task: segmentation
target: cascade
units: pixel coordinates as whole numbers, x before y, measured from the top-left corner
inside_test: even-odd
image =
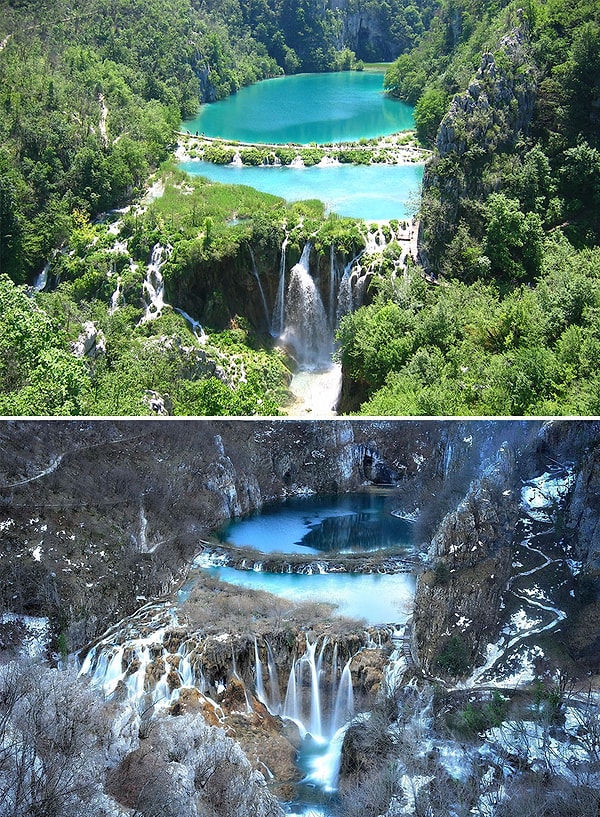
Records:
[[[257,638],[255,636],[254,641],[255,667],[255,689],[257,698],[268,707],[268,702],[263,683],[262,668],[258,650]]]
[[[444,463],[443,467],[444,469],[444,478],[447,479],[449,474],[453,451],[451,442],[447,442],[446,448],[444,454]]]
[[[331,730],[332,736],[347,722],[351,719],[354,713],[354,696],[350,666],[352,659],[349,659],[342,672],[339,685],[336,696],[331,725]]]
[[[286,261],[286,252],[289,241],[289,237],[287,233],[282,243],[278,287],[272,321],[272,332],[273,336],[279,336],[283,332],[285,319],[285,283]]]
[[[200,343],[205,343],[207,336],[202,325],[195,319],[182,309],[176,307],[173,309],[184,317],[184,319],[190,323],[191,329],[194,334],[199,342]]]
[[[306,652],[293,662],[288,681],[284,703],[281,712],[282,716],[293,720],[306,732],[310,733],[314,740],[325,741],[332,738],[338,731],[354,715],[354,693],[352,683],[351,668],[352,656],[347,660],[339,678],[338,655],[338,644],[334,644],[331,654],[331,673],[328,673],[331,695],[327,697],[331,704],[329,716],[324,709],[324,691],[322,687],[326,676],[323,667],[325,650],[328,645],[327,638],[323,639],[320,649],[318,639],[311,644],[307,638]]]
[[[48,274],[52,259],[44,265],[42,270],[36,277],[34,281],[33,288],[36,291],[42,291],[46,287],[48,279]]]
[[[299,666],[298,662],[294,661],[291,668],[284,702],[283,712],[283,716],[288,718],[300,724],[300,714],[298,690],[300,686],[298,682]]]
[[[352,312],[356,307],[353,290],[355,284],[358,277],[358,274],[354,267],[366,251],[364,248],[346,265],[339,286],[337,300],[336,325],[338,325],[344,315]],[[358,272],[361,270],[359,266]]]
[[[144,316],[139,320],[139,325],[159,317],[165,304],[164,297],[164,278],[161,271],[171,251],[171,246],[164,247],[158,243],[153,248],[150,261],[147,267],[146,277],[143,286],[144,310]]]
[[[256,265],[254,254],[250,245],[247,244],[252,264],[252,276],[256,279],[258,286],[264,313],[267,328],[270,332],[271,321],[270,320],[268,308],[264,292]]]
[[[279,680],[275,660],[272,649],[268,641],[265,640],[267,651],[267,662],[269,685],[271,700],[271,707],[274,712],[279,713],[281,709],[281,702],[279,684]]]
[[[329,298],[329,322],[332,329],[336,323],[337,292],[338,286],[338,269],[336,261],[335,250],[333,242],[330,248],[330,265]]]
[[[322,654],[324,647],[324,643],[318,661],[315,660],[317,641],[312,644],[309,643],[307,637],[307,651],[304,658],[307,661],[310,673],[310,726],[309,730],[314,737],[322,737],[322,728],[319,679],[320,673],[320,666],[322,662]]]
[[[121,298],[121,293],[122,279],[120,275],[117,275],[116,282],[116,287],[114,291],[111,296],[109,311],[109,314],[113,314],[117,310],[119,306],[119,302]]]
[[[309,271],[309,263],[311,244],[307,242],[298,263],[292,268],[286,296],[285,315],[285,323],[282,340],[291,346],[301,367],[314,369],[331,365],[332,337],[324,307],[317,287]]]

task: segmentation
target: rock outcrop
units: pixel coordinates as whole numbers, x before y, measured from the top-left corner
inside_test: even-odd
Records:
[[[439,674],[445,671],[458,676],[480,658],[483,648],[497,628],[502,594],[511,571],[511,546],[518,514],[519,492],[515,483],[514,452],[507,447],[500,450],[496,462],[474,483],[458,506],[444,518],[432,541],[429,552],[433,569],[418,577],[414,614],[414,634],[416,650],[422,667],[428,674]]]
[[[498,175],[488,172],[496,154],[513,150],[519,138],[526,136],[532,118],[536,95],[536,73],[528,53],[526,33],[520,28],[502,39],[498,53],[483,53],[480,67],[466,90],[453,98],[448,112],[441,122],[432,159],[426,166],[423,183],[423,203],[419,231],[419,258],[426,268],[439,273],[439,263],[445,248],[454,236],[460,220],[468,218],[476,234],[481,226],[474,223],[473,207],[469,207],[469,200],[481,200],[499,187]]]
[[[573,491],[567,509],[567,526],[577,533],[575,539],[578,558],[586,565],[587,569],[596,575],[600,575],[600,448],[596,445],[590,449],[583,459],[582,466],[577,475]]]

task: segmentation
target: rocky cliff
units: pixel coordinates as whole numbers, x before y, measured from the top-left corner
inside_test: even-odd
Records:
[[[438,131],[433,157],[426,167],[423,182],[423,201],[419,235],[420,259],[425,266],[437,272],[444,249],[451,240],[461,219],[466,219],[470,226],[480,230],[472,200],[482,199],[498,188],[500,181],[492,166],[497,154],[512,151],[520,137],[526,136],[532,118],[536,95],[536,74],[528,49],[526,32],[523,26],[504,37],[497,52],[483,54],[480,67],[465,91],[455,95]]]
[[[364,485],[395,485],[399,511],[418,514],[413,539],[428,555],[431,568],[419,581],[415,614],[416,648],[424,666],[431,670],[452,635],[460,635],[468,659],[475,659],[493,630],[510,559],[510,546],[521,481],[540,473],[546,464],[569,458],[582,463],[567,518],[567,527],[579,529],[578,546],[591,565],[595,563],[594,539],[597,528],[598,456],[593,443],[599,432],[596,423],[521,421],[345,421],[323,422],[277,421],[72,421],[4,421],[0,427],[0,518],[3,577],[0,600],[4,610],[51,617],[55,636],[62,632],[70,649],[83,645],[147,599],[165,593],[182,579],[208,533],[227,519],[258,509],[266,502],[305,492],[334,493],[355,490]]]
[[[523,567],[513,563],[514,552],[531,520],[520,522],[524,512],[521,488],[542,474],[561,474],[566,487],[573,482],[569,474],[576,474],[573,488],[552,500],[551,488],[546,489],[549,511],[546,535],[559,544],[560,556],[556,561],[564,575],[563,584],[575,583],[570,597],[575,599],[563,637],[567,652],[578,661],[591,661],[592,654],[597,654],[597,622],[600,615],[597,578],[598,556],[595,538],[598,533],[600,457],[598,443],[600,428],[597,422],[548,422],[539,427],[515,423],[495,456],[490,456],[464,495],[434,529],[428,551],[430,569],[418,577],[414,613],[413,648],[426,674],[460,676],[483,661],[486,646],[499,636],[507,586]],[[568,557],[581,559],[583,571],[565,561]]]
[[[453,511],[445,516],[431,543],[429,554],[432,569],[419,577],[414,612],[414,634],[416,650],[422,667],[427,673],[436,674],[447,670],[451,674],[460,674],[481,659],[483,649],[497,628],[502,595],[511,572],[511,546],[518,514],[519,496],[518,487],[515,483],[514,451],[507,447],[500,449],[496,462],[488,468],[482,477],[473,482],[464,498]]]

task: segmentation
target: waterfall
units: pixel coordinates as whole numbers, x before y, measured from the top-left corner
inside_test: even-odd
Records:
[[[254,254],[250,245],[247,244],[252,264],[252,274],[257,282],[262,303],[267,328],[270,332],[270,321],[269,312],[264,292],[257,268],[256,266]]]
[[[34,281],[33,287],[35,291],[42,291],[46,287],[48,279],[48,274],[51,264],[51,260],[44,265],[42,270],[36,277]]]
[[[143,286],[144,311],[144,315],[139,322],[139,325],[159,317],[165,304],[164,297],[164,278],[161,271],[171,251],[170,246],[164,247],[158,243],[153,248],[150,261],[147,267],[146,276]]]
[[[267,663],[271,704],[271,710],[278,714],[281,709],[281,702],[277,669],[272,649],[269,643],[265,640],[267,651]]]
[[[321,705],[320,701],[319,666],[321,662],[322,650],[318,661],[315,660],[317,641],[312,644],[309,643],[307,637],[307,651],[304,657],[308,663],[310,674],[310,725],[309,730],[313,737],[322,737]]]
[[[330,269],[329,292],[329,323],[332,330],[335,328],[336,322],[337,294],[338,284],[338,268],[336,263],[335,250],[333,242],[330,248]]]
[[[331,723],[330,732],[333,735],[347,722],[351,719],[354,713],[354,695],[350,667],[352,659],[349,659],[342,672],[336,696]]]
[[[444,463],[443,467],[444,471],[444,478],[447,479],[449,474],[453,451],[451,442],[447,442],[446,447],[444,454]]]
[[[199,343],[204,343],[207,337],[202,325],[195,319],[182,309],[176,307],[173,309],[184,317],[184,319],[190,323],[192,331],[196,337]]]
[[[117,275],[116,280],[116,287],[114,291],[111,296],[110,305],[108,312],[112,315],[119,307],[119,302],[121,298],[121,293],[122,279],[120,275]]]
[[[298,723],[300,722],[300,713],[298,691],[299,686],[298,679],[299,665],[297,661],[294,661],[291,668],[286,691],[283,710],[283,716],[288,718]]]
[[[287,233],[282,243],[278,287],[272,321],[272,334],[276,337],[282,334],[284,328],[285,314],[285,283],[286,261],[286,252],[289,241],[289,237]]]
[[[214,686],[219,694],[226,690],[228,678],[236,678],[243,684],[247,713],[254,711],[250,688],[237,668],[235,648],[232,644],[230,669],[207,681],[202,670],[202,652],[196,639],[176,640],[177,648],[169,647],[181,627],[174,609],[163,605],[147,605],[131,617],[119,623],[89,651],[82,663],[80,673],[88,676],[92,685],[98,687],[108,697],[125,693],[129,701],[141,709],[150,707],[165,708],[177,701],[183,688],[198,689],[207,703],[214,706],[217,716],[220,709],[218,702],[208,696]],[[351,669],[352,657],[340,660],[341,646],[325,637],[310,641],[307,635],[304,653],[292,661],[283,704],[274,652],[266,638],[262,661],[259,637],[254,636],[254,694],[271,712],[292,720],[298,725],[303,741],[301,751],[305,757],[306,781],[313,783],[326,792],[336,789],[344,733],[354,714],[354,698]]]
[[[336,325],[338,325],[344,315],[353,312],[357,305],[354,298],[353,288],[356,283],[357,275],[353,269],[364,253],[366,249],[363,249],[345,266],[338,290],[337,300]]]
[[[268,707],[268,701],[266,696],[263,682],[262,667],[259,656],[257,639],[255,636],[254,641],[255,667],[255,690],[257,698]]]
[[[325,310],[317,287],[309,271],[309,263],[311,244],[307,242],[298,263],[292,268],[286,296],[285,315],[285,323],[282,339],[285,343],[292,347],[299,364],[303,368],[320,368],[331,364],[332,339]]]

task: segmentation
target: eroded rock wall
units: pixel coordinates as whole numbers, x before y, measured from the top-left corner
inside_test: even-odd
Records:
[[[499,188],[499,178],[490,171],[497,154],[512,151],[520,138],[527,136],[537,94],[537,77],[528,48],[525,28],[517,28],[502,40],[496,53],[484,53],[479,69],[465,91],[454,96],[448,112],[441,122],[432,159],[426,166],[423,182],[423,202],[419,233],[419,257],[425,267],[437,273],[446,247],[454,236],[459,222],[464,218],[477,235],[483,226],[474,217],[473,200],[480,200]]]
[[[305,492],[334,493],[354,490],[363,485],[396,485],[399,511],[419,511],[415,541],[429,543],[441,518],[460,503],[468,486],[505,438],[535,436],[542,424],[534,420],[522,427],[512,421],[345,421],[323,422],[289,421],[103,421],[75,420],[71,421],[6,421],[0,425],[0,545],[3,573],[0,601],[5,610],[51,617],[56,632],[64,631],[71,650],[93,639],[112,622],[135,609],[143,601],[166,592],[182,578],[208,532],[229,518],[261,508],[262,503]]]
[[[519,498],[518,487],[515,483],[514,452],[506,446],[499,451],[497,460],[480,479],[475,480],[455,510],[445,516],[431,543],[429,551],[432,569],[418,578],[414,615],[414,634],[416,650],[423,669],[429,674],[439,674],[445,670],[453,674],[460,674],[480,658],[484,647],[497,627],[502,594],[511,572],[511,546],[518,514]]]

